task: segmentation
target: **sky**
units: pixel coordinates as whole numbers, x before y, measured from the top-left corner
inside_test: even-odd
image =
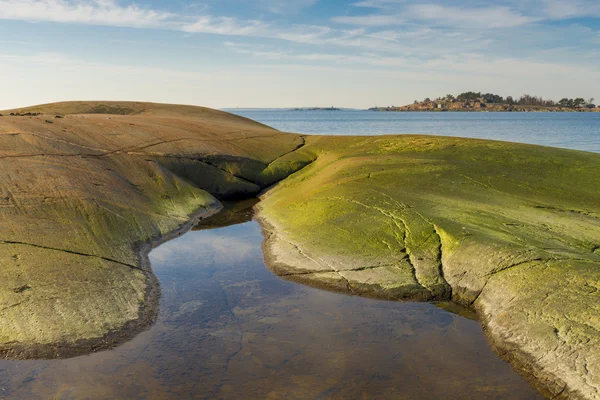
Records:
[[[419,1],[397,0],[218,0],[196,1],[172,0],[0,0],[0,109],[67,100],[128,100],[191,104],[217,108],[331,106],[360,108],[407,104],[417,100],[470,91],[490,92],[513,97],[530,94],[558,100],[563,97],[600,98],[600,0],[431,0]]]

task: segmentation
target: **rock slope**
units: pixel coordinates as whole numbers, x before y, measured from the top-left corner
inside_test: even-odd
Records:
[[[209,216],[221,208],[218,199],[254,196],[263,188],[303,165],[302,161],[286,164],[281,157],[291,153],[303,144],[302,136],[282,133],[247,119],[204,108],[143,103],[76,102],[54,104],[4,112],[0,120],[0,310],[0,353],[9,358],[64,357],[112,346],[130,337],[152,321],[157,303],[157,283],[144,258],[152,242],[156,244],[192,224],[199,217]]]
[[[600,155],[566,150],[491,141],[421,136],[385,136],[365,138],[339,137],[310,137],[301,151],[317,159],[313,164],[290,177],[262,197],[259,216],[267,232],[265,250],[269,264],[275,273],[290,280],[366,296],[431,301],[450,300],[476,308],[491,342],[500,354],[524,371],[548,397],[600,399],[600,197]]]

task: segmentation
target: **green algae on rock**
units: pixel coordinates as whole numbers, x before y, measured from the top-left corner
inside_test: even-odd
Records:
[[[525,372],[546,395],[567,398],[600,398],[600,256],[595,250],[600,242],[600,155],[545,147],[491,141],[421,136],[385,136],[381,137],[310,137],[301,151],[316,154],[316,161],[263,195],[258,216],[268,232],[265,245],[266,257],[273,271],[286,279],[357,294],[387,298],[438,301],[450,300],[475,308],[483,319],[487,334],[497,351]]]

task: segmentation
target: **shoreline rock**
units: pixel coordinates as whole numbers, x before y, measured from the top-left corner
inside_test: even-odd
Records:
[[[320,155],[314,163],[263,195],[257,218],[265,230],[264,259],[275,274],[285,279],[350,294],[400,300],[436,301],[450,291],[452,301],[476,310],[492,345],[503,358],[510,362],[548,398],[600,398],[600,267],[600,260],[593,250],[600,239],[600,215],[596,187],[600,182],[591,176],[592,165],[600,165],[600,155],[509,143],[421,136],[405,136],[376,139],[349,138],[345,147],[333,146],[330,138],[310,138],[305,151],[319,149]],[[439,275],[452,290],[437,292],[423,275],[428,264],[432,272],[439,265]],[[579,165],[588,165],[590,172],[582,174]],[[437,241],[429,242],[438,235],[440,253],[435,252]]]
[[[134,103],[75,102],[40,106],[11,112],[15,114],[40,114],[3,119],[0,125],[0,220],[4,234],[0,238],[0,342],[0,356],[6,358],[63,358],[109,348],[130,338],[150,325],[155,317],[159,293],[157,282],[148,263],[147,254],[151,248],[191,227],[198,218],[214,213],[220,206],[219,198],[253,195],[305,163],[291,153],[303,143],[300,136],[282,133],[258,123],[222,112],[196,107]],[[135,115],[108,115],[84,114],[91,109],[130,110]],[[47,124],[46,119],[57,115],[67,116]]]
[[[278,238],[277,229],[260,212],[260,205],[258,205],[258,212],[254,219],[260,224],[263,231],[264,240],[262,245],[265,263],[274,274],[283,279],[296,283],[316,288],[353,296],[358,296],[388,301],[411,301],[434,302],[442,300],[429,298],[414,292],[408,295],[404,291],[400,294],[383,290],[375,285],[369,285],[336,277],[334,273],[316,273],[303,270],[304,262],[295,263],[295,252],[291,247],[288,254],[282,248],[277,249],[277,241],[282,239]],[[559,399],[584,399],[597,398],[584,395],[576,390],[571,390],[561,377],[552,373],[539,364],[533,356],[524,352],[519,347],[497,335],[490,328],[490,323],[486,318],[485,306],[467,305],[461,300],[445,300],[475,313],[490,346],[498,356],[507,362],[546,398]]]

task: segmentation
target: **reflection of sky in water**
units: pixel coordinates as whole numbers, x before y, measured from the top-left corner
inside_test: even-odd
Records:
[[[245,259],[249,259],[248,252],[260,252],[262,239],[259,227],[251,222],[219,229],[196,232],[190,232],[174,241],[153,250],[149,256],[155,272],[163,265],[194,265],[209,260],[220,263],[238,263]]]
[[[262,235],[257,223],[251,222],[225,228],[191,232],[160,247],[151,253],[153,267],[161,283],[162,298],[159,320],[150,330],[114,350],[68,360],[11,362],[0,362],[0,397],[14,399],[50,398],[65,399],[264,399],[360,398],[403,399],[534,399],[538,396],[508,365],[497,358],[488,347],[478,323],[447,312],[429,304],[387,302],[341,295],[282,281],[264,267],[261,249]]]

